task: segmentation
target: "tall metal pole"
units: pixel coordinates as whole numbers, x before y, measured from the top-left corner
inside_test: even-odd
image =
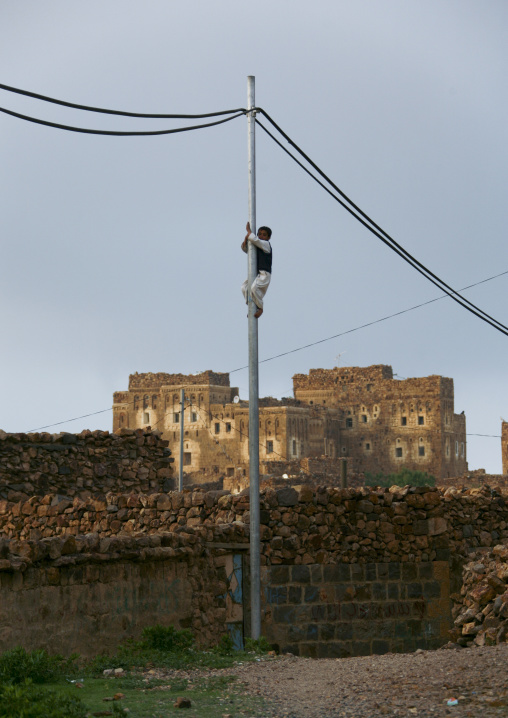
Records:
[[[185,393],[184,389],[181,389],[180,404],[180,452],[179,475],[179,492],[183,491],[183,465],[184,425],[184,407]]]
[[[256,306],[252,299],[250,288],[257,275],[257,258],[256,247],[248,241],[248,281],[249,285],[248,320],[249,360],[249,467],[250,489],[250,568],[251,590],[251,639],[259,639],[261,632],[260,579],[260,512],[259,489],[259,388],[258,365],[258,321],[254,316]],[[251,231],[256,233],[256,188],[255,165],[255,114],[252,110],[255,106],[255,76],[248,76],[247,85],[248,133],[248,211]]]

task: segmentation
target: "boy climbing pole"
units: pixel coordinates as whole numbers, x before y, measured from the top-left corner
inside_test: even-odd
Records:
[[[250,242],[256,247],[257,261],[257,275],[250,289],[254,303],[256,304],[257,310],[254,315],[258,319],[263,313],[263,298],[268,288],[271,279],[272,257],[272,250],[270,240],[273,231],[268,227],[264,226],[259,229],[256,237],[251,230],[250,224],[248,221],[246,226],[247,234],[241,246],[242,250],[246,253],[248,252],[248,242]],[[246,302],[248,305],[248,289],[249,281],[247,278],[242,285],[242,291]]]

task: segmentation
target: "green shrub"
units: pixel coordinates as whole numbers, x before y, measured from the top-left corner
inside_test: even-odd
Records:
[[[258,654],[262,654],[266,653],[272,649],[270,645],[265,637],[262,636],[258,639],[247,638],[245,641],[245,650],[248,652],[252,652]]]
[[[142,645],[146,648],[170,652],[179,652],[192,647],[194,640],[192,633],[189,629],[177,630],[172,626],[164,626],[158,624],[143,629],[143,638]]]
[[[223,634],[220,639],[219,643],[213,650],[220,655],[224,655],[227,656],[231,655],[234,651],[234,646],[232,638],[229,634]]]
[[[366,471],[365,478],[365,486],[371,486],[390,487],[394,485],[403,487],[407,485],[416,486],[435,486],[436,481],[434,476],[430,475],[425,472],[410,469],[406,468],[402,468],[399,472],[385,475],[381,472],[374,475]]]
[[[88,712],[83,703],[77,698],[63,696],[47,689],[42,689],[28,680],[23,683],[18,683],[17,685],[7,684],[0,685],[0,718],[85,718]]]
[[[0,683],[20,683],[27,679],[39,684],[53,681],[67,674],[73,673],[75,669],[74,663],[78,655],[73,655],[67,659],[58,654],[50,655],[44,650],[37,650],[29,652],[19,646],[3,653],[0,657]]]

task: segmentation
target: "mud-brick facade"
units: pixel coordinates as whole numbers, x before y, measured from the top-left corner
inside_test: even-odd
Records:
[[[310,370],[308,375],[298,374],[293,377],[294,395],[301,405],[305,404],[336,416],[340,428],[335,438],[337,454],[351,459],[354,470],[373,473],[397,471],[403,467],[425,471],[438,478],[458,475],[467,469],[465,415],[454,413],[454,388],[452,379],[439,376],[394,380],[392,366],[375,365],[366,368],[352,367]]]
[[[270,462],[291,461],[312,457],[348,458],[349,472],[393,473],[404,467],[425,471],[438,478],[460,475],[467,471],[465,421],[464,414],[455,415],[453,380],[438,376],[395,381],[390,365],[362,368],[311,369],[308,375],[298,374],[293,377],[294,399],[260,399],[260,461],[264,472],[269,473]],[[162,432],[175,459],[175,469],[179,468],[181,389],[185,391],[184,432],[184,472],[195,477],[198,472],[234,477],[248,475],[248,402],[238,400],[238,388],[230,386],[228,374],[208,371],[198,375],[156,373],[134,374],[129,377],[129,390],[114,393],[113,429],[151,427]]]

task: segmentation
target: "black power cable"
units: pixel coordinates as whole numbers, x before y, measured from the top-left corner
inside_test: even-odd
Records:
[[[232,110],[226,110],[212,113],[198,114],[164,114],[138,113],[126,111],[112,110],[83,105],[60,100],[32,92],[2,84],[0,84],[0,89],[55,104],[80,110],[106,114],[142,118],[171,119],[194,119],[218,116],[227,114],[242,113],[248,112],[243,108],[239,108]]]
[[[223,124],[243,115],[243,111],[221,120],[209,123],[166,130],[150,131],[113,131],[88,129],[65,125],[47,121],[25,115],[0,107],[0,112],[24,120],[34,123],[59,129],[80,133],[97,135],[118,136],[147,136],[164,135],[200,129],[217,125]]]
[[[261,122],[256,119],[256,123],[304,170],[358,221],[421,274],[463,307],[504,334],[508,336],[508,327],[489,315],[471,302],[462,296],[409,253],[355,204],[289,137],[270,117],[262,108],[256,108],[257,111],[262,113],[280,133],[296,150],[334,189],[344,199],[356,210],[357,214],[324,185],[287,150]]]

